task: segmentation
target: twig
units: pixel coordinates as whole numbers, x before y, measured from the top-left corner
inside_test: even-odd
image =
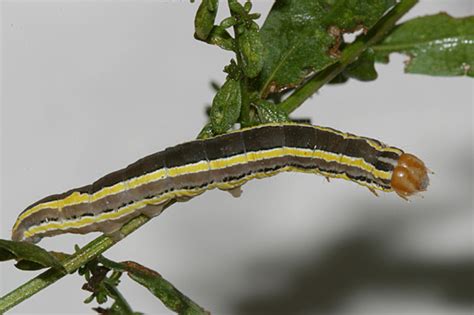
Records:
[[[0,314],[2,314],[18,304],[42,290],[60,279],[66,275],[74,272],[83,265],[96,257],[117,243],[110,236],[102,235],[92,241],[75,253],[61,262],[61,264],[67,272],[67,273],[60,269],[51,268],[34,278],[25,283],[21,286],[0,298]],[[143,215],[133,219],[122,227],[120,231],[125,237],[149,221],[150,219]]]

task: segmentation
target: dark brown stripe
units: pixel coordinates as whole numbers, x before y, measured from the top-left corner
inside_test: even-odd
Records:
[[[282,147],[285,144],[284,139],[284,128],[280,126],[270,126],[268,127],[264,127],[246,130],[241,133],[241,135],[246,152],[253,152],[265,150]]]
[[[238,132],[237,133],[233,133],[208,139],[204,141],[204,148],[208,161],[219,159],[245,153],[246,151],[242,138],[242,133]]]
[[[93,184],[70,190],[62,194],[52,195],[42,199],[26,208],[25,211],[41,203],[62,199],[74,192],[87,193],[94,193],[105,187],[111,186],[128,179],[135,178],[165,167],[175,167],[206,160],[214,160],[249,152],[277,148],[283,146],[312,149],[317,149],[338,154],[342,154],[353,157],[360,157],[378,169],[384,171],[389,171],[393,169],[392,165],[378,160],[379,156],[396,160],[400,157],[397,153],[389,152],[380,152],[368,144],[366,140],[370,140],[382,146],[379,141],[367,138],[353,139],[346,139],[337,132],[323,130],[310,126],[290,125],[282,126],[265,126],[228,134],[209,139],[203,141],[199,140],[181,144],[153,154],[139,160],[123,169],[111,173],[97,180]],[[122,201],[110,196],[101,201],[100,208],[115,206]],[[173,182],[169,180],[159,185],[169,188],[173,187]],[[127,192],[131,195],[125,199],[137,198],[142,193]]]

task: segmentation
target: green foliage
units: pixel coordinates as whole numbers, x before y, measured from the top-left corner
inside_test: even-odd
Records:
[[[362,81],[371,81],[377,79],[378,75],[375,69],[374,63],[375,61],[375,54],[373,49],[369,48],[359,57],[357,61],[349,65],[342,73],[344,75],[350,78],[353,78]]]
[[[256,101],[254,105],[257,113],[258,118],[258,122],[262,124],[265,123],[271,123],[288,122],[289,118],[286,112],[281,109],[276,105],[270,102],[264,100]]]
[[[264,48],[258,30],[253,29],[249,29],[243,31],[238,40],[238,46],[241,53],[242,59],[242,69],[244,74],[249,78],[254,78],[262,71],[264,59],[263,58],[263,54]]]
[[[330,83],[334,84],[337,83],[345,83],[350,78],[356,79],[360,81],[371,81],[376,80],[378,76],[377,72],[375,68],[375,54],[372,48],[369,48],[359,56],[359,58],[354,62],[350,64],[334,79]]]
[[[239,81],[229,76],[226,81],[216,94],[213,101],[210,113],[211,123],[212,129],[215,134],[220,134],[225,132],[228,130],[238,121],[240,114],[242,102],[241,95],[241,86]]]
[[[133,312],[128,304],[117,288],[120,282],[121,274],[126,273],[133,280],[143,286],[163,302],[163,304],[171,310],[179,314],[188,315],[199,315],[210,314],[184,295],[169,282],[158,273],[137,263],[130,261],[117,263],[102,256],[99,257],[83,266],[78,272],[86,277],[87,282],[82,288],[93,293],[85,302],[89,303],[95,299],[100,304],[105,303],[110,296],[114,301],[113,305],[109,309],[95,308],[103,314],[141,314]],[[111,272],[111,276],[106,275]]]
[[[209,313],[185,296],[169,282],[163,278],[156,272],[133,262],[127,262],[126,264],[129,277],[146,288],[154,295],[160,299],[169,309],[179,314],[190,315],[196,315],[209,314]]]
[[[219,3],[219,0],[203,0],[200,5],[197,11],[195,19],[195,37],[202,40],[206,40],[211,33],[214,26],[214,22],[216,17]]]
[[[226,50],[230,50],[230,51],[234,50],[234,41],[230,34],[226,31],[224,27],[219,26],[215,26],[212,30],[209,36],[206,40],[207,43],[218,46],[223,49]]]
[[[18,262],[14,265],[19,269],[24,270],[37,270],[50,267],[65,271],[60,262],[62,256],[61,254],[51,253],[38,246],[29,243],[4,240],[0,240],[0,261],[15,260]]]
[[[207,123],[202,129],[198,135],[197,139],[207,139],[213,136],[214,135],[212,123]]]
[[[409,73],[416,73],[437,76],[453,76],[466,75],[472,77],[474,76],[474,17],[454,18],[444,13],[434,15],[421,17],[413,19],[402,24],[397,27],[379,44],[373,47],[377,54],[377,58],[382,61],[388,62],[388,54],[395,52],[406,54],[410,58],[406,64],[405,71]]]
[[[117,288],[120,282],[120,278],[123,272],[112,270],[98,262],[105,258],[100,257],[91,261],[79,268],[78,273],[83,276],[84,276],[87,282],[83,285],[82,289],[93,293],[83,302],[86,303],[90,303],[95,300],[99,304],[103,304],[107,302],[109,298],[113,299],[114,301],[110,308],[106,309],[102,308],[103,307],[93,308],[100,314],[121,314],[138,315],[143,313],[134,312],[128,303]],[[107,275],[111,273],[110,277]]]
[[[339,47],[342,41],[342,34],[360,29],[369,30],[394,3],[394,1],[380,0],[350,1],[302,0],[282,0],[275,3],[261,30],[261,35],[265,50],[265,64],[259,80],[258,88],[263,96],[298,86],[309,76],[337,62],[339,53]]]

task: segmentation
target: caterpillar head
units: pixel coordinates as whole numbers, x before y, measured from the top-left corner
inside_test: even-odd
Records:
[[[429,184],[428,169],[421,160],[412,154],[404,153],[400,157],[395,168],[394,168],[391,180],[391,185],[394,191],[401,197],[405,199],[419,192],[426,191]]]

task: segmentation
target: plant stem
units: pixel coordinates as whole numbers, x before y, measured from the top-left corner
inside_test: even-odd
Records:
[[[125,314],[134,314],[134,313],[128,302],[125,299],[116,286],[112,284],[106,280],[104,283],[104,285],[107,291],[108,295],[114,299],[114,302],[111,308],[112,313],[116,307],[115,311],[124,313]]]
[[[418,0],[403,0],[394,7],[365,35],[358,38],[351,44],[346,47],[342,52],[338,62],[330,66],[316,75],[305,83],[283,102],[279,105],[288,114],[294,111],[316,92],[324,85],[332,80],[350,64],[355,61],[365,50],[379,41],[393,28],[398,20],[417,4]]]
[[[105,259],[105,266],[108,264],[117,271],[126,272],[130,278],[146,288],[154,295],[169,309],[178,314],[189,315],[209,315],[210,313],[189,298],[180,291],[171,283],[165,279],[157,272],[135,262],[129,261],[118,263]],[[100,260],[104,261],[104,257]]]
[[[75,272],[78,268],[104,252],[118,242],[106,235],[102,235],[89,243],[78,251],[61,262],[62,265],[67,272],[66,274],[64,270],[51,268],[4,296],[0,298],[0,314],[2,314],[21,302],[37,293],[52,284],[66,275]],[[120,233],[125,237],[149,221],[149,218],[141,214],[139,217],[133,219],[121,228]]]

